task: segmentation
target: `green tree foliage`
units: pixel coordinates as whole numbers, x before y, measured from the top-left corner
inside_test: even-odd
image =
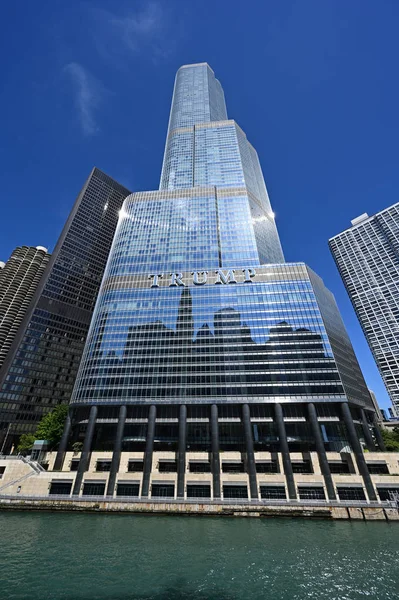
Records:
[[[381,433],[385,444],[388,451],[399,451],[399,427],[394,427],[392,430],[384,428],[381,428]]]
[[[54,408],[54,410],[44,416],[38,425],[35,435],[37,439],[47,440],[49,443],[50,449],[58,445],[62,436],[64,425],[68,410],[68,405],[61,404]]]
[[[17,445],[17,451],[22,454],[28,454],[32,448],[34,441],[38,439],[49,441],[49,449],[52,449],[58,445],[62,436],[64,425],[68,410],[68,405],[58,405],[55,409],[43,417],[39,423],[34,434],[22,434]]]
[[[19,440],[19,442],[17,446],[17,451],[22,454],[24,455],[29,453],[33,445],[36,438],[37,437],[33,434],[22,434]]]

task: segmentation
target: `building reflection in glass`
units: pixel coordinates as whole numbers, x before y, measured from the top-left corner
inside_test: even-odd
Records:
[[[196,402],[210,402],[214,399],[224,402],[240,397],[258,398],[263,397],[298,397],[343,396],[343,388],[311,286],[304,281],[293,284],[273,285],[261,283],[244,286],[235,285],[223,287],[135,289],[117,292],[118,298],[114,303],[113,292],[108,292],[94,324],[83,373],[79,382],[79,396],[83,399],[111,402],[142,402],[167,400],[179,403],[189,400]]]

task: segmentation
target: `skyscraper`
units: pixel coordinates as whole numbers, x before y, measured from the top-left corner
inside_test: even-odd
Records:
[[[3,363],[18,329],[25,315],[31,300],[39,284],[50,258],[46,248],[40,246],[34,247],[22,246],[15,249],[5,265],[0,271],[0,368]]]
[[[205,64],[183,66],[177,73],[173,97],[160,184],[160,190],[188,189],[192,187],[213,186],[224,189],[224,197],[216,200],[218,206],[226,203],[235,208],[235,218],[230,220],[235,228],[243,230],[248,221],[252,220],[252,231],[257,247],[256,258],[261,264],[285,262],[257,153],[240,127],[232,120],[228,120],[223,91],[211,68]],[[230,188],[242,191],[241,199],[231,200],[226,190]],[[255,258],[245,259],[237,249],[237,258],[246,264]],[[226,262],[227,266],[233,266],[230,256]]]
[[[69,402],[99,288],[118,219],[118,213],[125,198],[130,192],[98,169],[94,168],[77,198],[42,277],[0,369],[0,431],[9,430],[8,445],[20,434],[33,431],[41,417],[59,403]]]
[[[333,297],[318,276],[302,263],[285,264],[258,156],[237,124],[227,118],[223,90],[207,63],[182,66],[177,73],[159,191],[134,193],[124,201],[72,397],[71,409],[54,467],[61,470],[69,439],[84,441],[72,494],[82,494],[192,498],[330,498],[355,494],[365,497],[361,483],[357,489],[335,485],[327,453],[352,449],[370,500],[377,498],[360,444],[375,450],[372,428],[374,420],[373,405]],[[84,479],[92,451],[102,451],[95,470],[109,472],[101,480]],[[313,473],[312,477],[298,482],[296,473]],[[335,472],[345,468],[339,454]],[[310,453],[317,453],[318,476]]]
[[[352,221],[352,227],[330,239],[329,245],[339,271],[390,397],[396,411],[399,412],[399,202],[371,217],[365,213]]]

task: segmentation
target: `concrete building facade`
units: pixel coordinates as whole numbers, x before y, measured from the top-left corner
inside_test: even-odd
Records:
[[[365,214],[352,221],[352,227],[328,240],[330,248],[339,271],[366,338],[394,407],[394,413],[398,415],[399,407],[399,202],[371,217]]]
[[[46,248],[40,246],[34,247],[22,246],[15,249],[8,260],[0,271],[0,369],[4,361],[25,315],[30,303],[48,264],[50,256]]]

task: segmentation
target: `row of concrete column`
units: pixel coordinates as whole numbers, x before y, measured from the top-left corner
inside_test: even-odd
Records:
[[[348,433],[350,444],[355,455],[359,471],[363,479],[370,501],[377,500],[362,448],[357,435],[348,404],[342,402],[341,407],[342,417]],[[329,500],[337,500],[323,439],[314,404],[310,402],[307,406],[308,416],[315,442],[321,470],[323,475]],[[295,500],[297,496],[282,408],[281,404],[274,404],[274,411],[289,499]],[[245,403],[242,407],[242,419],[246,448],[246,459],[251,499],[258,499],[258,490],[253,438],[249,405]],[[211,444],[211,467],[213,478],[213,498],[221,498],[219,438],[218,411],[217,405],[211,405],[210,416]],[[179,438],[178,442],[177,497],[184,498],[187,430],[187,406],[181,404],[179,418]],[[151,405],[149,411],[145,453],[143,469],[142,496],[147,497],[149,492],[153,455],[156,417],[156,405]],[[90,412],[85,438],[72,494],[79,494],[84,474],[88,467],[97,414],[97,406],[92,406]],[[107,490],[107,495],[113,495],[120,463],[123,435],[127,411],[126,406],[122,405],[120,409]],[[68,415],[53,470],[61,470],[71,429],[71,414]],[[367,446],[370,451],[376,450],[365,412],[361,408],[362,427]],[[374,414],[374,431],[379,449],[385,450],[384,443]]]

